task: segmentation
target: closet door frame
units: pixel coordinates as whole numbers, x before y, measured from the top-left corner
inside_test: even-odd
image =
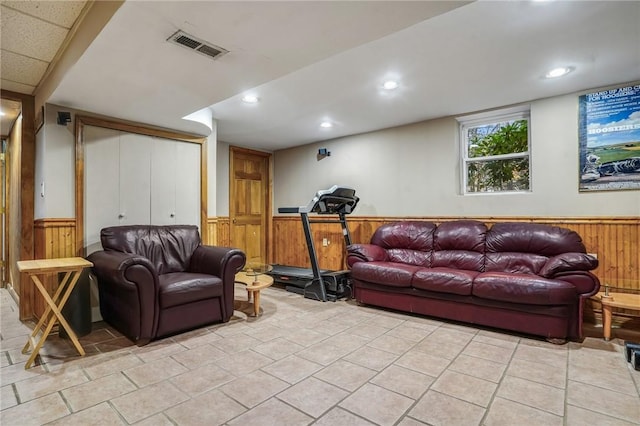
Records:
[[[85,257],[85,220],[84,216],[85,192],[85,153],[84,126],[94,126],[126,132],[168,139],[188,143],[200,144],[200,227],[203,243],[207,232],[207,219],[208,215],[207,208],[208,204],[207,197],[207,138],[199,136],[163,129],[155,128],[150,126],[113,119],[76,115],[75,120],[75,180],[76,252],[78,256]]]

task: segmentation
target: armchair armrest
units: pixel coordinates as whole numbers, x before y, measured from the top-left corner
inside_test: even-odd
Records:
[[[201,273],[218,276],[222,279],[223,289],[224,316],[223,321],[227,322],[233,313],[235,274],[242,270],[246,262],[246,254],[241,250],[232,248],[201,245],[196,248],[191,258],[189,269],[190,272]]]
[[[189,270],[190,272],[207,274],[217,276],[223,279],[224,282],[229,276],[232,283],[236,273],[240,271],[244,267],[246,260],[246,256],[241,250],[232,248],[214,246],[200,245],[196,249],[192,255]]]
[[[155,276],[157,276],[155,268],[149,260],[139,255],[107,250],[109,251],[98,251],[91,254],[86,258],[95,265],[91,268],[95,275],[108,280],[116,282],[129,281],[132,277],[135,281],[135,273],[131,278],[126,275],[132,273],[129,268],[136,265],[142,266]]]
[[[158,299],[159,287],[156,269],[148,259],[138,255],[108,250],[95,252],[87,257],[94,265],[91,270],[97,278],[100,302],[100,310],[103,318],[113,324],[118,330],[138,344],[145,344],[155,336],[158,320]]]
[[[387,253],[385,249],[379,246],[371,244],[352,244],[347,247],[347,263],[349,267],[353,266],[356,262],[384,261],[387,260]]]
[[[589,271],[598,267],[598,260],[592,256],[584,253],[564,253],[559,255],[549,258],[540,271],[540,275],[546,278],[551,278],[562,272],[579,271]]]

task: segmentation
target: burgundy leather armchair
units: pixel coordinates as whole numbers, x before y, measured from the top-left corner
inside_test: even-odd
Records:
[[[201,245],[200,235],[196,226],[181,225],[165,226],[136,225],[108,227],[101,230],[102,251],[92,253],[88,258],[94,265],[92,271],[97,279],[101,314],[104,320],[138,345],[144,345],[155,339],[216,322],[227,322],[233,314],[234,284],[234,275],[244,267],[246,257],[243,251],[236,249]]]

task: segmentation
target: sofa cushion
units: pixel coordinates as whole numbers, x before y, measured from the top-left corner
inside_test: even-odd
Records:
[[[574,304],[578,300],[576,288],[568,282],[543,278],[535,275],[499,272],[487,272],[479,274],[474,280],[472,292],[473,296],[486,299],[524,304],[553,305]]]
[[[585,253],[586,249],[580,237],[576,232],[569,229],[542,224],[530,223],[495,223],[486,235],[486,252],[515,252],[530,253],[550,257],[563,253],[574,252]]]
[[[159,300],[161,308],[166,308],[211,298],[220,297],[223,291],[222,279],[216,276],[205,274],[180,272],[159,275],[158,278],[160,291]]]
[[[371,239],[371,244],[377,245],[387,250],[387,254],[391,262],[404,263],[429,267],[431,262],[431,252],[433,248],[433,236],[436,226],[433,222],[419,221],[404,221],[382,225],[376,230]]]
[[[387,260],[391,262],[418,266],[429,267],[431,260],[431,252],[427,252],[405,249],[396,248],[394,249],[387,249]]]
[[[393,287],[411,287],[413,275],[421,268],[417,266],[391,262],[359,262],[354,265],[351,271],[352,278],[363,281]]]
[[[483,271],[484,263],[484,244],[487,231],[486,225],[481,222],[470,220],[460,220],[458,221],[444,222],[438,226],[434,233],[434,249],[432,267],[444,267],[468,270]]]
[[[496,253],[487,253],[485,263],[485,272],[504,272],[530,274],[538,275],[541,270],[546,263],[548,259],[547,257],[531,253],[501,252]]]
[[[480,272],[447,268],[424,268],[417,271],[414,275],[412,283],[413,287],[418,289],[444,293],[463,295],[471,295],[473,280]]]

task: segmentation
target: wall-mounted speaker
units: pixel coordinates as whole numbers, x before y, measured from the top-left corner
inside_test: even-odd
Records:
[[[71,113],[69,112],[63,111],[59,111],[57,114],[57,124],[60,125],[65,125],[71,122]]]

